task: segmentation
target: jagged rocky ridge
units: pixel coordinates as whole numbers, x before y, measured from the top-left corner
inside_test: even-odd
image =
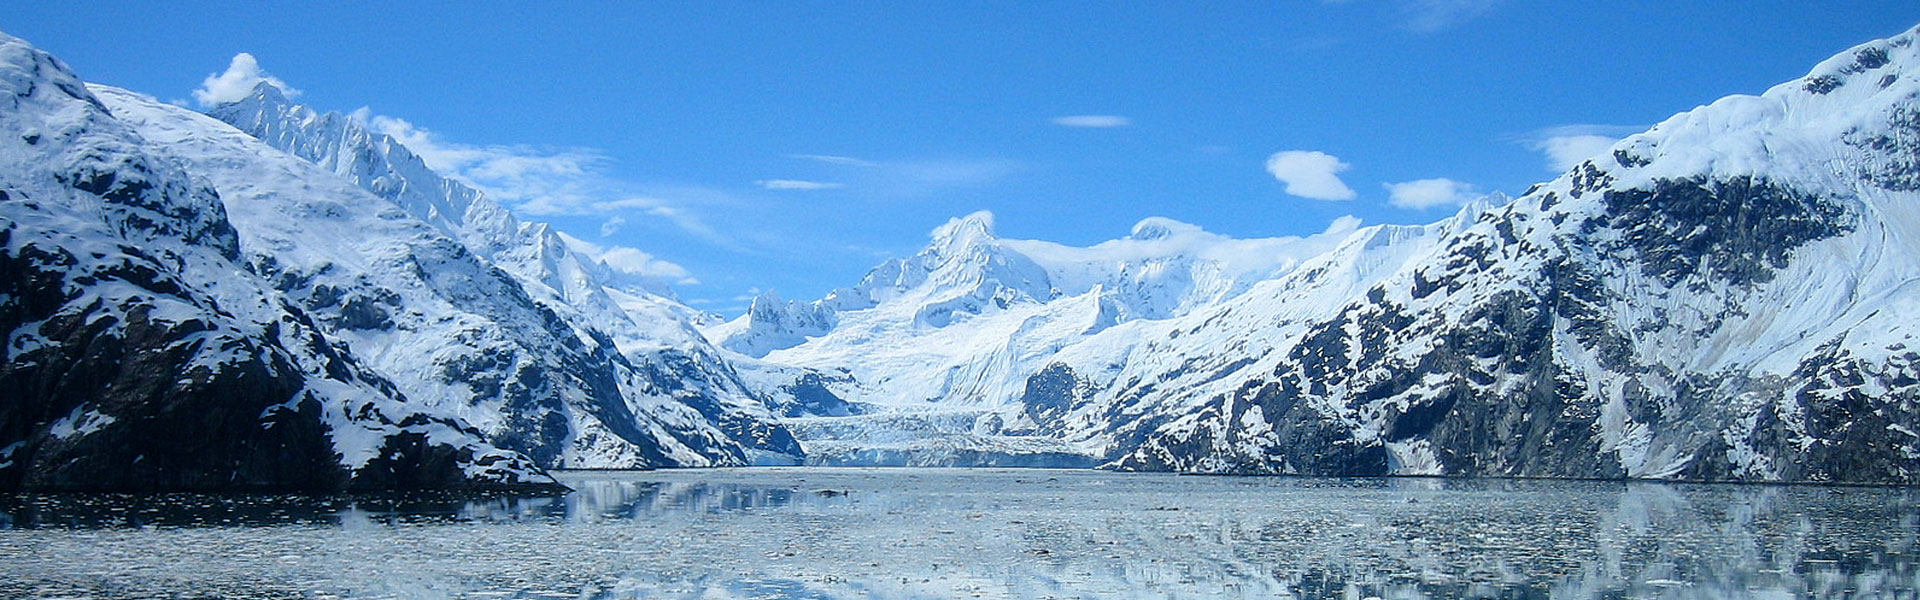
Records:
[[[0,329],[6,333],[8,362],[0,378],[0,487],[36,489],[299,489],[553,486],[543,468],[733,465],[795,460],[799,447],[687,322],[688,309],[647,289],[603,287],[609,271],[543,225],[521,223],[472,189],[435,175],[402,147],[345,119],[292,106],[269,85],[243,103],[222,107],[289,149],[321,150],[295,156],[220,121],[123,90],[85,86],[52,57],[5,37],[9,129],[4,207],[6,277],[0,280]]]
[[[347,114],[321,113],[292,103],[275,87],[262,83],[246,99],[212,108],[209,113],[264,143],[339,176],[380,199],[368,205],[399,209],[445,238],[438,246],[461,252],[450,260],[433,259],[434,271],[471,269],[472,275],[415,282],[420,271],[403,263],[374,265],[399,279],[365,292],[425,287],[439,297],[416,303],[451,305],[411,311],[421,316],[416,322],[375,330],[357,327],[351,339],[422,390],[422,401],[454,407],[507,447],[526,452],[547,467],[616,468],[738,465],[796,460],[800,448],[687,320],[693,312],[655,288],[609,285],[610,269],[574,247],[546,224],[521,222],[477,190],[437,174],[392,137],[374,133]],[[351,290],[364,275],[338,271],[343,259],[312,250],[328,247],[327,236],[294,230],[313,265],[289,265],[285,251],[262,255],[292,275],[290,291],[347,316],[355,307],[334,290]],[[478,322],[447,326],[441,315],[464,312],[481,317]],[[264,232],[285,221],[270,215],[260,220]],[[249,174],[235,173],[236,185],[246,185]]]
[[[973,410],[972,435],[1053,440],[1116,469],[1335,475],[1405,474],[1898,483],[1920,483],[1920,370],[1914,309],[1920,298],[1920,83],[1920,52],[1912,32],[1849,50],[1761,96],[1734,96],[1676,116],[1511,201],[1470,207],[1434,226],[1375,226],[1340,234],[1331,249],[1165,313],[1132,311],[1109,277],[1095,289],[1052,286],[1063,265],[1037,268],[1013,255],[1020,244],[979,237],[960,254],[948,253],[964,220],[941,230],[927,253],[877,268],[860,287],[809,305],[779,304],[712,332],[724,345],[818,373],[848,368],[838,391],[852,399],[894,395],[891,413]],[[784,323],[835,324],[784,336],[752,333]],[[932,357],[933,368],[903,367],[928,348],[964,349]],[[887,437],[885,425],[851,443]]]

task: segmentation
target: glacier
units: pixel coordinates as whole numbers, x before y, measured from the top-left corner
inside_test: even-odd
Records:
[[[296,104],[270,82],[202,113],[82,79],[24,41],[0,36],[0,287],[0,490],[540,488],[559,485],[545,470],[769,465],[1059,467],[1242,474],[1472,476],[1920,484],[1920,350],[1915,339],[1920,283],[1920,31],[1853,47],[1760,95],[1733,95],[1672,117],[1513,197],[1491,194],[1430,225],[1367,225],[1346,217],[1309,236],[1237,239],[1161,217],[1145,218],[1119,238],[1085,247],[999,237],[991,212],[960,216],[935,229],[921,251],[876,265],[857,283],[809,301],[762,293],[738,319],[714,320],[681,302],[667,285],[621,275],[589,244],[513,212],[354,116]]]
[[[943,226],[919,255],[881,264],[859,284],[810,303],[758,301],[745,317],[706,330],[723,348],[820,378],[836,396],[870,407],[863,431],[802,425],[802,443],[844,454],[911,447],[913,430],[1024,447],[1040,440],[1110,469],[1320,475],[1422,475],[1901,483],[1920,481],[1920,381],[1911,312],[1920,275],[1920,120],[1915,31],[1857,46],[1758,96],[1732,96],[1675,116],[1515,198],[1489,197],[1429,226],[1336,226],[1323,234],[1292,240],[1225,240],[1187,225],[1150,218],[1126,238],[1087,248],[993,238],[991,215],[971,215]],[[775,397],[792,385],[768,378],[761,389]]]

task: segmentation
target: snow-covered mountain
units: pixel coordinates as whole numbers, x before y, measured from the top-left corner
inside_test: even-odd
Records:
[[[0,256],[0,323],[6,360],[0,367],[0,489],[366,489],[420,487],[553,487],[558,485],[526,457],[494,446],[465,421],[420,406],[328,335],[313,313],[254,273],[245,234],[237,229],[220,191],[195,178],[135,127],[115,116],[65,65],[21,40],[0,34]]]
[[[1276,243],[1276,249],[1228,256],[1287,257],[1255,268],[1226,267],[1190,250],[1147,253],[1129,262],[1102,252],[992,239],[990,221],[978,215],[951,223],[915,258],[883,264],[858,286],[811,304],[767,303],[768,311],[709,331],[724,346],[816,373],[846,374],[828,387],[845,398],[878,406],[850,433],[802,421],[795,428],[809,447],[927,449],[906,432],[1049,441],[1113,468],[1245,473],[1490,475],[1892,482],[1920,482],[1920,355],[1915,347],[1920,270],[1920,54],[1910,33],[1853,48],[1761,96],[1735,96],[1682,113],[1508,202],[1495,199],[1428,227],[1377,226]],[[971,416],[942,429],[880,420],[918,413]],[[1193,231],[1155,221],[1115,247]]]
[[[1675,116],[1513,199],[1489,197],[1429,226],[1363,226],[1348,218],[1311,237],[1236,240],[1163,218],[1144,219],[1124,237],[1088,247],[999,238],[987,212],[950,220],[918,254],[878,265],[857,284],[809,302],[762,295],[741,319],[705,325],[667,289],[621,280],[586,244],[526,221],[350,116],[295,105],[271,84],[205,115],[122,90],[85,85],[56,60],[11,37],[0,44],[0,342],[0,489],[113,489],[513,487],[552,485],[540,468],[740,465],[806,459],[818,464],[1022,465],[1237,473],[1482,475],[1771,481],[1920,482],[1920,122],[1920,31],[1855,47],[1760,96],[1733,96]]]
[[[245,99],[213,108],[209,113],[243,132],[225,152],[229,158],[250,154],[290,155],[297,168],[331,174],[354,190],[329,192],[364,213],[353,222],[397,209],[411,230],[367,239],[403,242],[390,250],[353,249],[284,215],[262,214],[257,230],[275,231],[281,248],[297,248],[308,264],[293,264],[285,250],[260,248],[290,292],[344,315],[351,312],[356,285],[375,295],[410,289],[422,291],[418,300],[399,302],[417,318],[385,328],[343,327],[362,355],[372,357],[423,401],[456,410],[505,446],[526,452],[547,467],[604,468],[737,465],[795,460],[800,449],[687,319],[694,311],[644,288],[608,286],[610,270],[543,223],[523,223],[477,190],[437,174],[391,137],[371,132],[353,118],[293,104],[275,86],[262,83]],[[174,109],[175,119],[208,130],[211,119]],[[254,186],[261,178],[247,172],[226,172],[234,186]],[[231,162],[209,151],[202,165],[210,173]],[[272,195],[315,175],[305,174],[259,193]],[[340,268],[341,263],[368,265],[384,277]],[[451,251],[428,260],[429,269],[409,253]],[[470,322],[450,322],[445,315],[464,313],[478,317]],[[166,112],[169,108],[148,101],[148,110]],[[257,228],[242,220],[242,234]],[[450,279],[444,271],[467,272]]]
[[[1145,341],[1130,324],[1179,316],[1242,294],[1256,283],[1288,272],[1351,234],[1358,222],[1344,218],[1326,232],[1305,238],[1236,240],[1163,218],[1144,219],[1126,237],[1083,248],[1038,241],[1001,239],[993,234],[993,216],[983,212],[952,220],[934,231],[928,246],[911,258],[890,260],[873,269],[859,284],[810,303],[781,300],[770,293],[755,300],[747,315],[706,330],[721,346],[749,355],[735,358],[740,365],[782,365],[784,370],[760,366],[742,367],[769,397],[795,405],[850,403],[852,419],[801,410],[789,421],[815,463],[1091,465],[1094,449],[1041,435],[1017,407],[1029,380],[1069,347],[1089,343],[1126,346]]]
[[[1178,323],[1188,343],[1153,355],[1135,354],[1120,373],[1102,375],[1103,363],[1062,361],[1077,390],[1051,399],[1107,424],[1088,439],[1102,439],[1114,467],[1244,472],[1469,474],[1586,477],[1912,482],[1920,479],[1919,366],[1912,308],[1920,298],[1920,150],[1920,51],[1913,32],[1853,48],[1761,96],[1733,96],[1670,118],[1449,235],[1359,294],[1303,302],[1287,285],[1310,285],[1303,277],[1264,285],[1233,303]],[[1255,352],[1219,353],[1237,345]]]
[[[797,443],[690,323],[694,312],[660,289],[615,285],[612,269],[544,224],[521,222],[480,192],[430,171],[411,151],[349,118],[293,105],[272,85],[212,112],[227,122],[125,90],[85,85],[50,57],[7,37],[9,80],[18,108],[5,114],[20,146],[6,160],[9,275],[0,324],[8,334],[5,415],[0,415],[0,484],[29,488],[427,487],[551,485],[541,468],[632,468],[739,465],[799,460]],[[154,473],[118,472],[125,464],[154,465]],[[214,447],[173,440],[174,430]],[[207,421],[173,425],[191,413]]]

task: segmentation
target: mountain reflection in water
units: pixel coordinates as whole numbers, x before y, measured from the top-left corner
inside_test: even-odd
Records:
[[[564,496],[471,498],[434,494],[347,498],[240,495],[43,495],[0,497],[0,597],[451,598],[1174,598],[1204,596],[1242,598],[1833,598],[1914,597],[1920,585],[1915,555],[1920,501],[1910,489],[1492,480],[1231,478],[1045,470],[744,469],[647,472],[571,472],[562,478],[578,491]]]

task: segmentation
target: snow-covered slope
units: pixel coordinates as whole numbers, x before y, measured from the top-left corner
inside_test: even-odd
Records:
[[[1502,208],[1488,210],[1389,268],[1386,277],[1342,294],[1313,293],[1307,268],[1212,310],[1160,325],[1179,342],[1134,350],[1116,372],[1111,357],[1069,357],[1049,371],[1062,391],[1027,400],[1066,408],[1058,426],[1066,437],[1101,446],[1115,468],[1342,474],[1440,474],[1896,482],[1920,482],[1920,355],[1915,354],[1920,267],[1920,53],[1912,32],[1855,48],[1760,96],[1734,96],[1679,115],[1623,142]]]
[[[1920,114],[1920,32],[1855,47],[1761,96],[1734,96],[1678,115],[1512,200],[1491,197],[1433,225],[1360,227],[1348,219],[1308,238],[1231,239],[1163,218],[1145,219],[1123,238],[1084,248],[996,237],[990,213],[952,219],[916,255],[879,264],[858,284],[809,303],[762,296],[742,318],[696,330],[697,315],[660,288],[621,284],[585,245],[508,212],[352,118],[298,107],[269,85],[206,116],[114,88],[86,87],[56,61],[9,37],[0,48],[0,324],[8,360],[0,372],[0,487],[117,488],[516,486],[550,483],[538,467],[695,466],[809,458],[821,464],[1105,466],[1120,469],[1345,475],[1412,474],[1920,483]]]
[[[310,313],[252,271],[247,242],[231,221],[222,197],[107,109],[64,65],[20,40],[0,34],[0,265],[0,326],[7,361],[0,368],[0,488],[49,490],[298,489],[557,486],[524,456],[492,446],[467,423],[421,408],[326,334]]]
[[[633,305],[662,307],[655,314],[628,312],[600,282],[606,266],[579,253],[545,224],[521,223],[477,191],[434,174],[420,160],[387,136],[371,134],[349,118],[292,105],[272,85],[261,85],[248,99],[216,108],[214,113],[253,128],[251,134],[227,123],[123,91],[99,89],[109,106],[221,192],[257,271],[318,316],[322,328],[343,340],[417,402],[460,416],[503,446],[525,452],[543,466],[585,468],[740,465],[798,452],[798,447],[680,315],[664,307],[678,304],[640,290],[621,290]]]
[[[846,418],[790,421],[816,463],[994,464],[1083,464],[1092,449],[1033,434],[1033,423],[1020,417],[1018,402],[1029,380],[1066,348],[1096,340],[1101,348],[1128,347],[1143,340],[1131,323],[1179,316],[1242,293],[1255,283],[1289,271],[1353,233],[1355,223],[1345,218],[1325,233],[1305,238],[1236,240],[1163,218],[1144,219],[1127,237],[1084,248],[994,236],[992,214],[978,213],[950,221],[933,232],[928,246],[911,258],[890,260],[873,269],[860,283],[808,304],[782,300],[770,294],[760,297],[744,317],[706,330],[721,346],[759,358],[735,357],[738,363],[784,365],[788,369],[748,368],[767,396],[794,406],[807,406],[798,395],[849,402],[857,415]],[[823,415],[802,410],[788,416]],[[981,456],[971,463],[952,457]]]
[[[1913,32],[1849,50],[1761,96],[1734,96],[1674,117],[1512,200],[1491,199],[1432,226],[1344,228],[1250,252],[1216,240],[1190,247],[1162,242],[1200,232],[1152,219],[1127,239],[1084,249],[992,238],[990,219],[978,214],[943,226],[926,252],[876,268],[860,285],[811,304],[768,302],[766,311],[709,331],[722,345],[814,374],[843,373],[825,387],[850,400],[883,408],[839,427],[797,421],[804,442],[850,454],[860,446],[911,447],[902,431],[1050,441],[1121,469],[1350,475],[1417,474],[1890,482],[1920,482],[1920,320],[1920,64]],[[964,425],[928,426],[965,413]]]

